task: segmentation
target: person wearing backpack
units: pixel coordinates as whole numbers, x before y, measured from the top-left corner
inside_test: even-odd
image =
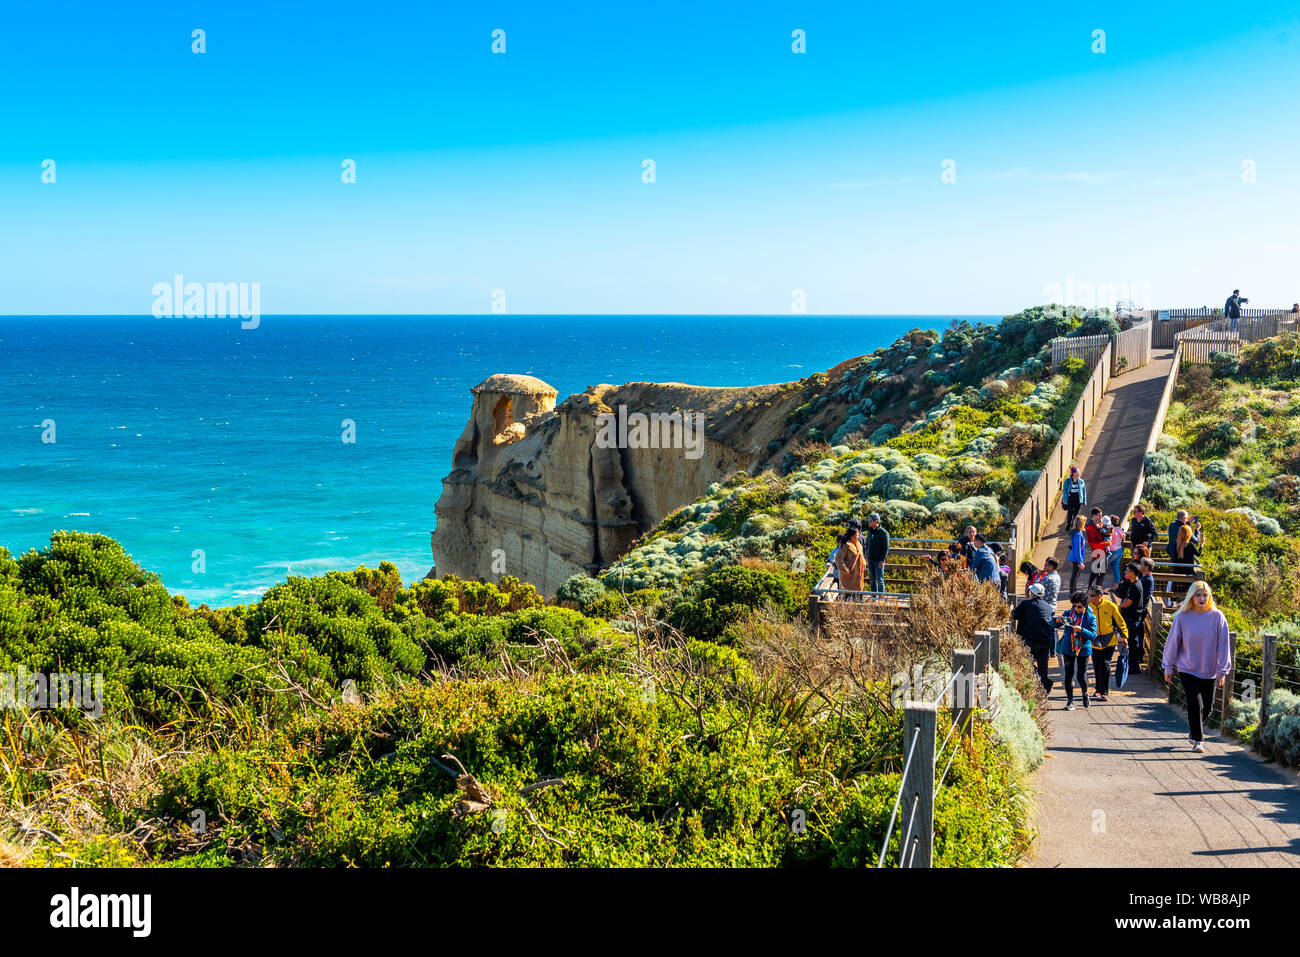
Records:
[[[1085,481],[1080,477],[1080,469],[1076,466],[1071,466],[1069,478],[1064,482],[1062,492],[1062,503],[1066,511],[1066,528],[1073,527],[1075,519],[1082,507],[1087,502]]]

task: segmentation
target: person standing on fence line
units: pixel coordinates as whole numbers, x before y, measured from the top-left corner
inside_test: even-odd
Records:
[[[840,589],[848,591],[861,592],[863,588],[865,568],[865,558],[859,541],[861,525],[859,519],[851,519],[848,525],[843,543],[838,547],[836,559]]]
[[[1107,559],[1114,586],[1118,587],[1123,579],[1123,545],[1127,530],[1122,524],[1118,515],[1111,515],[1103,523],[1103,528],[1109,530],[1110,536]]]
[[[1082,591],[1071,594],[1071,609],[1053,622],[1062,628],[1056,651],[1063,655],[1063,673],[1067,699],[1066,710],[1075,711],[1073,700],[1073,683],[1077,679],[1084,708],[1089,708],[1087,677],[1087,666],[1092,650],[1092,643],[1097,637],[1097,618],[1088,607],[1087,594]]]
[[[1139,547],[1149,547],[1159,537],[1155,524],[1146,513],[1144,506],[1140,505],[1134,506],[1132,522],[1129,531],[1131,546],[1131,557],[1135,560],[1140,557],[1137,551]]]
[[[996,558],[993,552],[986,543],[985,537],[981,534],[976,534],[974,541],[976,547],[970,567],[971,572],[977,581],[998,584],[1000,577],[1000,572]]]
[[[1190,524],[1184,524],[1179,528],[1171,556],[1174,562],[1181,566],[1189,574],[1198,561],[1203,549],[1202,539],[1200,534],[1200,524],[1198,520],[1194,526]]]
[[[1121,655],[1128,655],[1127,641],[1128,635],[1127,626],[1117,605],[1105,595],[1099,585],[1092,585],[1088,592],[1089,606],[1097,621],[1097,639],[1093,642],[1092,655],[1095,691],[1093,701],[1108,701],[1111,659],[1122,640]]]
[[[888,531],[881,526],[881,519],[878,513],[872,512],[868,519],[868,530],[866,538],[866,559],[870,577],[870,591],[878,593],[885,592],[883,569],[890,550],[890,537]]]
[[[966,566],[969,567],[975,551],[977,547],[974,542],[978,530],[973,526],[968,526],[960,537],[955,542],[959,549]]]
[[[1231,651],[1228,624],[1224,613],[1215,606],[1211,589],[1207,582],[1199,581],[1191,587],[1179,611],[1175,614],[1164,649],[1163,664],[1166,682],[1170,681],[1175,669],[1184,690],[1188,708],[1189,742],[1195,752],[1204,752],[1202,718],[1210,716],[1216,687],[1221,687],[1231,667]]]
[[[1178,510],[1175,519],[1170,525],[1167,531],[1168,540],[1166,546],[1166,551],[1171,562],[1179,562],[1178,551],[1178,545],[1179,533],[1185,528],[1191,527],[1191,519],[1187,510]],[[1199,542],[1199,523],[1197,523],[1194,540]]]
[[[1080,469],[1076,466],[1071,466],[1069,476],[1063,484],[1062,495],[1062,504],[1066,511],[1066,528],[1072,527],[1081,507],[1086,504],[1086,483],[1080,476]]]
[[[1131,671],[1137,672],[1137,663],[1141,660],[1141,634],[1140,630],[1144,623],[1142,612],[1143,585],[1140,580],[1141,569],[1137,563],[1130,563],[1126,566],[1124,578],[1115,592],[1121,614],[1124,619],[1127,637]]]
[[[1044,599],[1044,589],[1041,583],[1035,583],[1029,587],[1030,597],[1018,603],[1011,613],[1011,621],[1022,641],[1024,641],[1033,660],[1041,683],[1048,695],[1053,686],[1048,667],[1048,655],[1053,649],[1056,641],[1055,608]]]
[[[836,538],[836,546],[830,553],[827,560],[827,566],[825,574],[829,574],[838,588],[839,585],[838,568],[836,562],[837,555],[847,536],[847,533],[839,533]]]
[[[1073,520],[1073,529],[1070,534],[1071,538],[1070,550],[1066,560],[1071,564],[1070,593],[1074,592],[1079,572],[1084,568],[1086,543],[1085,526],[1085,520],[1083,516],[1076,516]]]
[[[1234,289],[1232,294],[1225,302],[1224,311],[1227,318],[1230,332],[1237,329],[1241,313],[1241,306],[1249,302],[1249,300],[1240,296],[1240,289]]]

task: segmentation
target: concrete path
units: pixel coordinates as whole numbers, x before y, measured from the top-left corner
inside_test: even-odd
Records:
[[[1146,446],[1172,364],[1173,349],[1153,350],[1151,361],[1144,367],[1123,374],[1113,380],[1095,415],[1075,460],[1087,485],[1088,505],[1082,510],[1085,517],[1092,505],[1099,505],[1108,514],[1119,514],[1123,521],[1142,472]],[[1065,560],[1069,552],[1069,535],[1065,525],[1065,511],[1060,506],[1058,488],[1055,509],[1043,538],[1033,550],[1030,560],[1040,569],[1047,556],[1054,555],[1061,561],[1062,601],[1067,601],[1070,572]],[[1079,576],[1079,582],[1087,584],[1087,568]]]
[[[1051,700],[1053,734],[1044,763],[1033,779],[1038,791],[1036,820],[1040,835],[1025,867],[1226,867],[1259,866],[1300,868],[1300,775],[1266,763],[1249,749],[1214,735],[1206,735],[1206,753],[1194,754],[1188,744],[1185,711],[1169,706],[1164,695],[1145,675],[1131,676],[1124,691],[1111,690],[1109,702],[1095,702],[1084,711],[1076,694],[1076,712],[1066,712],[1058,658]]]

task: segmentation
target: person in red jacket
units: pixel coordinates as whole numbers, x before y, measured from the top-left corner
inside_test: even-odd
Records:
[[[1088,560],[1090,569],[1089,586],[1100,585],[1104,582],[1107,566],[1107,557],[1110,546],[1110,537],[1100,520],[1087,523],[1084,530]]]

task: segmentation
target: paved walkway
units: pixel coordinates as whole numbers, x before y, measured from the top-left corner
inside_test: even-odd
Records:
[[[1265,762],[1245,747],[1213,735],[1206,736],[1206,753],[1194,754],[1187,742],[1186,713],[1167,704],[1163,693],[1145,675],[1131,676],[1124,691],[1111,691],[1109,703],[1095,702],[1085,711],[1076,697],[1076,712],[1066,712],[1058,658],[1051,701],[1053,734],[1044,763],[1036,775],[1038,840],[1026,867],[1223,867],[1259,866],[1300,868],[1300,775]]]
[[[1147,442],[1172,363],[1173,349],[1153,350],[1151,361],[1145,366],[1115,378],[1095,415],[1075,460],[1087,485],[1088,504],[1083,510],[1084,517],[1093,505],[1099,505],[1109,514],[1119,514],[1124,521],[1142,471]],[[1040,568],[1047,556],[1054,555],[1061,561],[1062,601],[1066,601],[1071,572],[1065,561],[1069,551],[1069,537],[1057,490],[1056,507],[1043,538],[1034,549],[1030,560]],[[1079,576],[1080,583],[1087,584],[1087,568]]]

